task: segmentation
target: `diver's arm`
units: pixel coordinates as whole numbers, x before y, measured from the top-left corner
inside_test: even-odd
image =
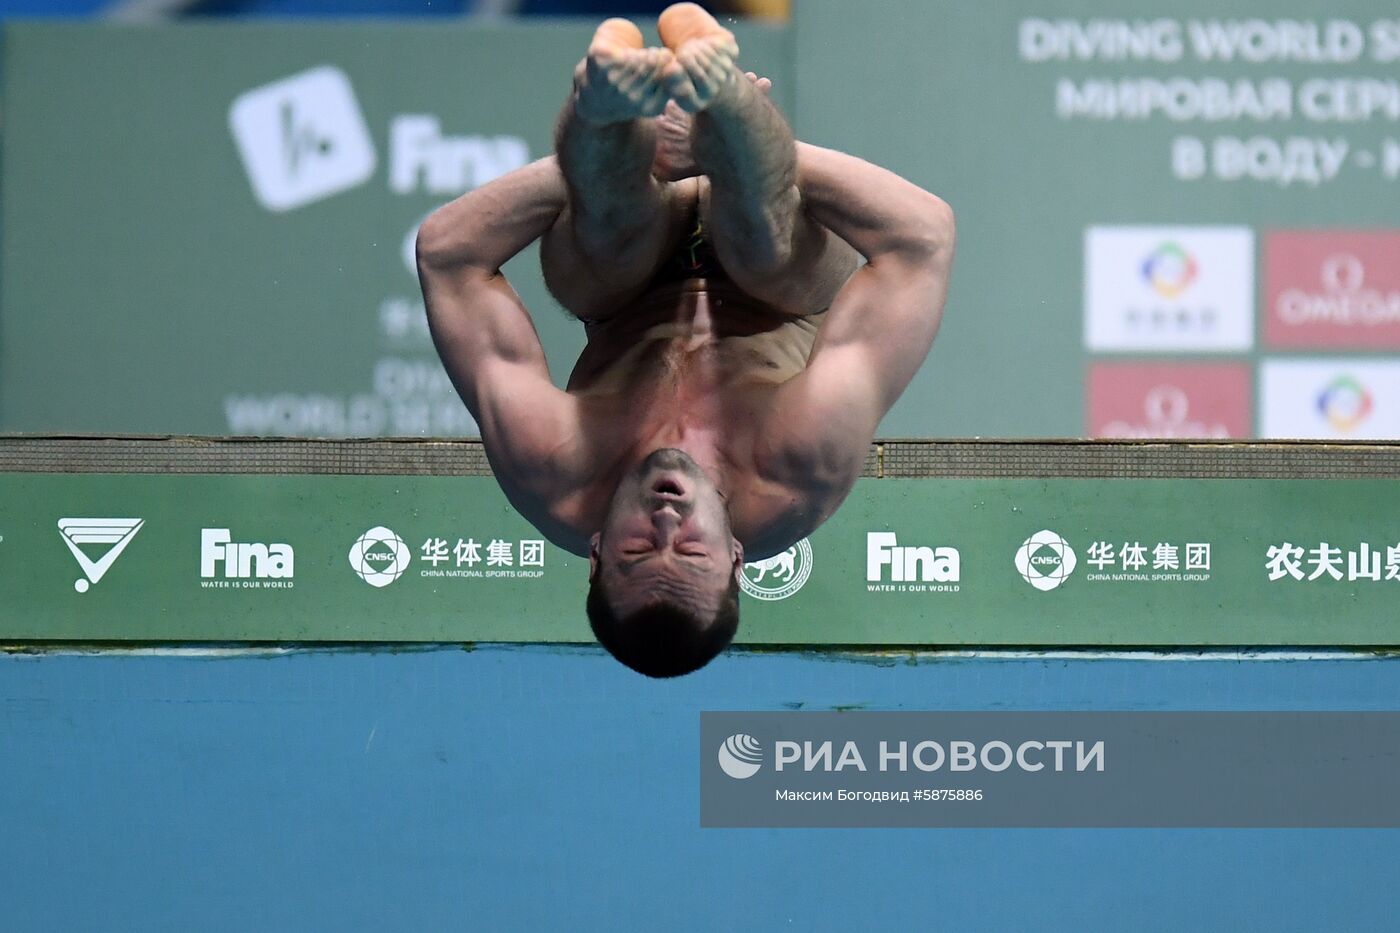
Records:
[[[941,199],[884,168],[845,153],[797,142],[799,182],[804,206],[818,221],[856,248],[870,263],[886,257],[895,262],[911,262],[921,267],[941,267],[950,262],[955,236],[953,210]]]
[[[764,426],[765,460],[773,477],[810,490],[828,489],[826,511],[833,510],[859,472],[879,422],[921,367],[937,331],[946,298],[954,246],[953,212],[942,200],[890,172],[852,156],[799,143],[798,183],[807,213],[859,251],[867,260],[838,292],[821,325],[805,370],[781,386]]]
[[[545,158],[461,196],[433,213],[422,223],[417,238],[417,265],[432,335],[448,373],[485,434],[496,419],[486,395],[504,396],[504,391],[496,391],[518,379],[552,388],[544,353],[531,318],[499,267],[543,234],[554,222],[566,202],[562,178],[553,158]]]
[[[929,351],[942,316],[954,252],[955,230],[953,211],[943,200],[885,169],[844,153],[799,143],[799,181],[804,207],[813,218],[858,250],[867,261],[838,294],[820,330],[808,368],[819,365],[822,355],[843,357],[840,367],[858,380],[851,401],[865,403],[876,422],[888,410],[910,381]]]
[[[551,509],[572,486],[581,434],[576,400],[553,384],[540,340],[528,312],[499,267],[539,237],[556,219],[565,202],[563,182],[552,157],[534,163],[471,192],[436,211],[420,227],[417,244],[418,271],[432,337],[448,375],[477,422],[492,467],[513,505],[549,534]]]
[[[417,257],[420,274],[447,274],[467,269],[496,275],[504,263],[540,237],[551,227],[565,206],[567,197],[565,186],[555,158],[551,156],[509,173],[459,197],[435,211],[420,226],[417,239]]]

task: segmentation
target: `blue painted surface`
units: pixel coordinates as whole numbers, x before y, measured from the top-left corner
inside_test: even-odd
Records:
[[[876,709],[1400,709],[1400,660],[1224,661],[961,659],[895,666],[787,655],[734,655],[679,683],[645,682],[594,651],[491,648],[400,653],[301,653],[278,657],[0,656],[0,928],[6,931],[481,930],[1394,930],[1400,911],[1400,833],[1393,831],[702,831],[697,827],[698,710],[862,707]]]
[[[311,17],[320,16],[343,17],[367,16],[380,17],[457,16],[472,12],[476,6],[475,0],[203,0],[184,15],[213,15],[243,17]],[[0,17],[90,17],[101,16],[122,5],[121,0],[0,0]]]
[[[17,17],[71,17],[88,16],[98,13],[108,5],[111,0],[0,0],[0,18]]]
[[[297,18],[320,17],[457,17],[472,12],[476,6],[475,0],[205,0],[191,10],[188,15],[254,18],[259,17],[284,17]]]

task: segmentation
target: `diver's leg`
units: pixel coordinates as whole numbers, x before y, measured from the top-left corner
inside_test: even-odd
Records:
[[[806,314],[824,310],[860,262],[856,251],[808,216],[802,208],[794,134],[757,82],[747,79],[735,63],[738,50],[732,35],[696,4],[680,3],[665,10],[658,25],[663,40],[673,51],[682,73],[665,81],[680,106],[695,113],[691,141],[695,160],[710,182],[702,198],[702,214],[719,261],[738,286],[761,300],[789,313]]]
[[[569,194],[569,204],[542,240],[541,263],[549,290],[571,313],[588,320],[603,317],[634,299],[681,237],[688,208],[680,203],[694,184],[681,188],[656,180],[651,172],[656,148],[655,116],[664,108],[668,96],[662,73],[677,67],[669,49],[644,49],[641,32],[627,19],[609,19],[597,29],[585,59],[576,67],[573,92],[563,108],[556,131],[556,151]]]

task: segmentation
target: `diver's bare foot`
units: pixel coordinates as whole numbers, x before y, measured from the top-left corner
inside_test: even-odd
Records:
[[[677,70],[673,54],[667,49],[645,49],[641,31],[629,20],[614,17],[603,22],[596,31],[586,57],[575,70],[575,113],[585,122],[597,124],[614,124],[658,115],[664,108],[670,93],[662,76],[668,70]]]
[[[694,3],[676,3],[664,10],[658,22],[658,30],[664,44],[674,53],[675,65],[666,68],[664,78],[670,97],[687,112],[696,113],[709,107],[717,97],[736,84],[741,75],[734,63],[739,51],[734,35],[722,26],[706,11]]]
[[[677,181],[703,174],[695,160],[691,146],[691,134],[694,118],[673,100],[667,103],[662,113],[656,117],[657,132],[653,176],[662,181]],[[745,76],[760,91],[766,95],[771,91],[772,81],[748,71]]]

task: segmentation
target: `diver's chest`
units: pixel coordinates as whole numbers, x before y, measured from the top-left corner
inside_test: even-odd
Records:
[[[652,369],[650,375],[661,389],[671,389],[677,396],[693,398],[708,396],[756,383],[780,384],[798,373],[805,365],[806,353],[800,347],[791,347],[770,334],[761,336],[731,337],[709,341],[672,341],[658,347],[648,362]]]
[[[632,391],[614,397],[620,419],[632,424],[644,434],[667,425],[686,434],[713,432],[718,436],[734,437],[745,432],[760,419],[778,385],[761,377],[768,367],[755,367],[751,361],[715,354],[699,358],[694,354],[681,358],[657,361],[656,369],[646,377],[633,381]]]

